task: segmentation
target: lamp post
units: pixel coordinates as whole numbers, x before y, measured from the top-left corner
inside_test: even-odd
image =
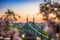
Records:
[[[58,32],[58,39],[60,40],[60,23],[58,24],[59,26],[57,26],[59,31]]]

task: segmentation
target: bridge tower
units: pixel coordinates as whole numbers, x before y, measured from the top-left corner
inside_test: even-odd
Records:
[[[26,19],[27,21],[28,24],[28,14]]]
[[[33,24],[35,21],[34,15],[33,14]]]
[[[33,17],[33,27],[35,22],[34,14]]]

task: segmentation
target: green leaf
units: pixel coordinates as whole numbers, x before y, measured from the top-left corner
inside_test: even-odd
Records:
[[[43,35],[47,36],[46,35],[46,31],[42,30],[41,30]]]

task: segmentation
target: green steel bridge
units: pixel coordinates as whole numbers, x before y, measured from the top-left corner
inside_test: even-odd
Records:
[[[30,22],[26,23],[23,27],[24,31],[29,34],[40,37],[41,38],[45,40],[48,40],[50,38],[46,36],[47,35],[42,34],[42,30],[44,30],[40,28],[42,27],[40,27],[34,23]]]
[[[42,31],[43,30],[44,31],[40,26],[33,22],[27,22],[24,26],[20,27],[19,27],[26,35],[29,34],[30,34],[36,37],[37,36],[42,39],[44,40],[48,40],[49,38],[49,37],[43,34]],[[15,25],[16,25],[16,24],[15,23]],[[18,26],[18,25],[17,24],[17,26]]]
[[[28,15],[27,17],[27,23],[23,26],[21,27],[20,25],[19,27],[26,35],[29,34],[33,35],[33,36],[37,37],[37,36],[43,40],[49,40],[49,38],[46,34],[44,35],[45,34],[41,32],[44,31],[41,27],[34,22],[34,16],[33,18],[33,22],[28,22]],[[18,27],[18,24],[15,24],[15,27],[17,25]]]

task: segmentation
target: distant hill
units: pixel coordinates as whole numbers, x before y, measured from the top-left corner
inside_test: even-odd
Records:
[[[20,23],[13,23],[12,27],[13,26],[23,27],[26,23],[18,22]],[[45,28],[46,24],[45,22],[40,22],[42,23],[36,23],[36,25],[37,25],[43,29]]]

